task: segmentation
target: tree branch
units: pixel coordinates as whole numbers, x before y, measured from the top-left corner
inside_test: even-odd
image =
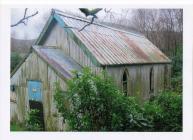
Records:
[[[104,9],[105,13],[110,13],[111,11],[111,9],[108,9],[106,8]]]
[[[91,20],[91,22],[90,22],[84,26],[79,30],[79,32],[86,28],[88,26],[92,24],[93,24],[94,20],[96,17],[97,16],[93,16]]]
[[[22,24],[27,25],[26,22],[28,19],[38,14],[38,12],[37,10],[34,14],[27,16],[26,17],[28,8],[25,8],[25,10],[23,18],[21,19],[16,23],[11,25],[11,27],[14,27],[18,25],[24,23]]]

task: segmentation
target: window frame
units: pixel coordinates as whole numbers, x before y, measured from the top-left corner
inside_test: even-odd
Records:
[[[121,81],[122,85],[122,89],[123,93],[127,96],[128,94],[128,84],[129,74],[127,69],[126,67],[123,71]],[[126,76],[126,80],[124,80],[124,74]],[[126,86],[126,89],[123,88]]]
[[[150,94],[153,94],[154,92],[154,68],[152,67],[150,68],[149,79],[149,88]]]

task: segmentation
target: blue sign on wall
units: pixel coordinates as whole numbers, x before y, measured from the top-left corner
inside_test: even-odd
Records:
[[[41,86],[41,82],[37,81],[28,81],[28,90],[29,100],[37,101],[42,102]]]

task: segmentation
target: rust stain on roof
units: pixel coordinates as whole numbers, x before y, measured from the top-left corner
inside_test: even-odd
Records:
[[[149,61],[150,61],[148,57],[144,52],[144,51],[141,50],[139,46],[137,46],[137,44],[123,33],[121,32],[119,32],[121,38],[122,36],[123,40],[127,42],[129,48],[130,47],[131,47],[137,55],[138,57],[144,60]]]
[[[72,32],[76,35],[97,60],[101,65],[112,65],[127,64],[158,63],[169,63],[171,62],[169,58],[165,55],[154,45],[147,39],[144,36],[137,34],[116,29],[110,27],[95,23],[88,26],[83,30],[79,32],[78,29],[80,29],[89,22],[83,19],[72,17],[67,16],[60,13],[59,16],[61,19],[67,26],[73,27],[75,28],[71,28]]]

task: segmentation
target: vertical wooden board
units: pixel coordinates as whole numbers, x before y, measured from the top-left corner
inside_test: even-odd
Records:
[[[75,60],[79,63],[79,61],[77,61],[77,49],[76,44],[72,41],[71,41],[73,48],[72,46],[73,50],[73,56]]]
[[[75,60],[79,62],[80,65],[79,54],[80,56],[79,51],[79,47],[78,49],[77,45],[75,45],[75,53],[74,51],[75,55]]]
[[[42,85],[43,89],[47,89],[48,87],[48,68],[46,67],[48,67],[47,63],[45,63],[39,56],[38,59],[38,64],[39,78],[41,82],[42,80]]]
[[[70,48],[70,57],[74,58],[73,55],[73,47],[71,41],[71,39],[69,37],[68,40]]]
[[[18,118],[19,122],[23,122],[24,120],[22,114],[22,108],[23,110],[22,106],[23,101],[22,103],[21,101],[21,97],[22,99],[21,94],[22,94],[20,89],[22,88],[18,87],[16,89],[16,97],[17,103],[17,107],[18,111],[17,109],[18,113]]]
[[[135,88],[135,94],[140,101],[142,101],[142,95],[141,90],[142,92],[142,88],[141,85],[142,87],[141,83],[142,85],[141,80],[141,71],[140,67],[136,68],[138,67],[135,67],[137,73],[136,74]]]
[[[51,98],[50,100],[51,96],[51,92],[53,91],[51,91],[48,77],[48,67],[46,63],[46,69],[45,67],[46,71],[46,75],[42,78],[45,79],[43,78],[47,79],[47,80],[43,82],[45,87],[44,88],[42,94],[43,92],[43,102],[44,116],[45,126],[46,130],[50,130],[51,125],[50,127],[51,109]]]
[[[70,44],[71,46],[70,41],[69,33],[67,33],[67,40],[69,51],[68,49],[69,53],[68,53],[70,57],[71,55],[71,48]]]
[[[18,121],[18,118],[17,111],[18,113],[17,108],[17,103],[13,102],[10,102],[10,117],[11,123],[13,121],[14,122]]]
[[[161,75],[160,72],[162,71],[159,71],[159,67],[158,66],[154,66],[154,74],[155,72],[154,76],[156,80],[155,81],[155,94],[158,94],[159,92],[160,80],[161,76],[160,78]]]
[[[27,107],[28,107],[26,103],[27,102],[26,99],[27,99],[26,96],[26,88],[24,87],[18,87],[16,93],[17,91],[17,102],[18,114],[18,118],[20,122],[24,122],[25,118],[27,114]]]
[[[142,91],[140,92],[142,92],[142,96],[144,100],[150,99],[149,98],[149,78],[150,80],[149,75],[149,71],[148,66],[144,65],[140,66],[141,68],[141,87]]]
[[[163,67],[159,65],[160,66],[156,66],[158,67],[158,72],[159,72],[157,76],[159,77],[158,80],[159,78],[158,84],[158,88],[157,86],[158,90],[159,93],[163,86],[163,75],[164,77],[163,72],[163,68],[162,70]]]
[[[88,59],[85,55],[84,63],[86,64],[83,66],[88,66]]]
[[[156,65],[154,66],[155,68],[155,73],[156,71],[155,75],[156,81],[155,79],[156,88],[156,92],[155,90],[156,95],[162,90],[164,89],[163,80],[164,82],[164,74],[163,67],[164,69],[163,65]]]
[[[159,84],[159,78],[158,73],[159,75],[158,68],[158,67],[154,65],[153,69],[154,73],[154,94],[157,95],[158,93],[158,88],[157,88]]]
[[[65,81],[59,77],[58,76],[58,80],[57,80],[60,84],[61,89],[64,91],[68,90],[67,89],[67,85]]]
[[[56,75],[52,69],[53,68],[48,67],[48,78],[50,90],[53,90],[54,88],[54,84],[56,81],[57,80],[57,76]],[[52,92],[52,94],[53,94],[53,93]]]
[[[51,106],[50,110],[51,108],[51,113],[55,115],[57,114],[56,108],[54,100],[54,93],[55,87],[55,83],[57,80],[57,76],[54,71],[50,68],[48,68],[48,72],[49,82],[51,94],[50,96],[51,102]]]
[[[146,90],[147,88],[146,92],[146,96],[149,100],[150,96],[150,72],[151,66],[148,65],[145,70],[146,72],[146,78],[144,82],[146,83]],[[155,82],[155,78],[154,76],[154,80]],[[155,89],[155,85],[154,83],[154,87]],[[154,72],[154,74],[155,74],[155,73]]]
[[[83,64],[83,54],[81,48],[79,47],[78,55],[79,53],[78,58],[80,60],[80,64]]]
[[[69,48],[68,39],[67,32],[64,32],[66,31],[62,29],[60,30],[61,32],[61,43],[62,41],[61,46],[63,51],[64,49],[64,53],[68,55],[69,55]]]
[[[135,96],[135,89],[136,75],[136,69],[135,71],[134,67],[128,67],[129,72],[130,86],[131,90],[130,88],[131,95]]]
[[[25,78],[23,74],[25,70],[23,66],[21,68],[21,73],[20,82],[20,86],[23,86],[24,80]]]
[[[54,116],[58,114],[56,113],[55,109],[54,100],[53,94],[54,96],[54,83],[55,83],[57,79],[56,75],[52,69],[53,68],[48,67],[48,74],[49,88],[50,86],[49,93],[49,97],[48,97],[50,100],[50,106],[49,111],[51,115],[50,116],[50,121],[51,121],[49,125],[50,125],[50,129],[54,130],[56,126],[57,125],[53,123],[54,119]]]
[[[121,83],[122,75],[123,67],[107,67],[107,69],[106,69],[109,75],[112,76],[116,83],[120,88],[121,90],[122,81]]]
[[[43,90],[43,105],[44,115],[45,127],[47,131],[49,127],[49,122],[50,124],[49,119],[51,116],[51,111],[50,110],[51,106],[50,103],[51,105],[50,96],[50,91],[48,88],[47,90]]]

